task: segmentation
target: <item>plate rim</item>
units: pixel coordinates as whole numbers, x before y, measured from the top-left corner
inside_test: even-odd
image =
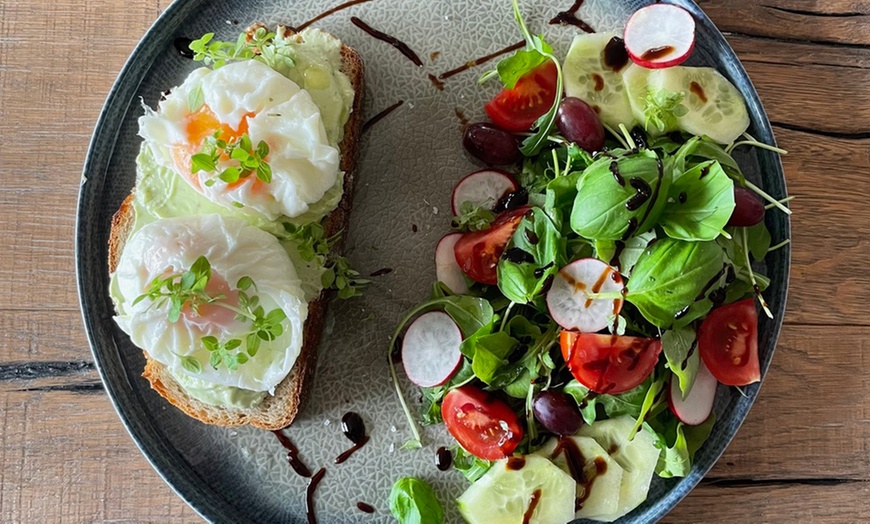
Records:
[[[112,159],[121,124],[135,99],[122,99],[123,92],[138,89],[160,52],[157,42],[170,40],[175,31],[204,0],[174,0],[145,32],[125,62],[110,90],[97,119],[85,157],[76,210],[75,257],[75,271],[78,300],[90,349],[107,395],[126,430],[142,454],[166,484],[202,518],[210,522],[221,521],[250,522],[249,518],[214,492],[209,485],[166,439],[160,430],[152,423],[127,411],[129,404],[142,405],[138,395],[123,373],[119,378],[127,384],[117,384],[111,371],[113,364],[123,369],[123,362],[113,362],[112,355],[107,355],[96,334],[112,318],[96,317],[91,301],[101,299],[105,302],[108,297],[92,298],[87,275],[95,272],[85,262],[93,257],[95,253],[85,251],[93,234],[86,223],[84,212],[102,193],[107,169]],[[791,244],[782,248],[783,280],[778,296],[774,297],[776,314],[767,331],[771,346],[761,364],[762,380],[748,398],[742,399],[734,409],[745,410],[737,422],[720,435],[724,437],[707,463],[699,467],[695,464],[690,474],[678,481],[641,514],[632,517],[655,521],[661,519],[686,497],[719,460],[748,416],[767,375],[780,335],[786,308],[791,266]],[[716,55],[721,56],[728,76],[745,82],[745,88],[741,89],[751,115],[758,115],[757,138],[762,142],[776,144],[771,124],[749,75],[726,39],[700,7],[693,0],[670,0],[690,11],[698,24],[716,36]],[[763,151],[772,171],[786,193],[786,180],[780,155]],[[791,239],[791,219],[786,215],[783,219],[785,235]],[[100,267],[96,274],[107,274],[107,263],[103,255]],[[95,172],[101,174],[92,181],[87,176]],[[91,190],[96,183],[100,187],[96,190]],[[655,0],[645,0],[646,5]]]

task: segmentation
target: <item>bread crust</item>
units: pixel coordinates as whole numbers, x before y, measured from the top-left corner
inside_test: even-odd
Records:
[[[188,415],[208,424],[223,426],[239,426],[248,424],[262,429],[275,430],[285,427],[293,421],[308,397],[315,372],[327,302],[332,293],[325,290],[314,300],[308,304],[308,315],[303,327],[303,342],[300,354],[287,377],[276,387],[274,395],[269,395],[258,405],[250,409],[233,408],[208,404],[190,397],[163,365],[152,359],[144,352],[146,363],[142,376],[148,380],[152,388],[172,404]],[[322,221],[328,238],[347,228],[351,211],[355,174],[362,124],[362,101],[364,90],[364,66],[360,55],[350,47],[342,45],[341,50],[342,63],[341,70],[349,78],[355,94],[350,115],[344,129],[344,136],[339,148],[341,156],[340,168],[344,173],[343,195],[337,207]],[[113,216],[109,241],[108,263],[110,272],[115,272],[125,244],[135,222],[134,195],[131,191]],[[332,249],[339,251],[343,248],[343,235]]]

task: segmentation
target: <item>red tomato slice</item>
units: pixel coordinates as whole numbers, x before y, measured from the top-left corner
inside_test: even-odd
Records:
[[[714,309],[701,324],[698,335],[698,350],[705,364],[716,379],[725,385],[742,386],[760,381],[760,368],[757,343],[757,311],[752,297],[744,300]]]
[[[500,214],[488,229],[480,231],[466,233],[455,243],[454,252],[457,262],[464,273],[477,282],[492,285],[497,284],[497,264],[507,245],[523,217],[531,208],[525,206]]]
[[[504,89],[485,105],[485,111],[492,121],[499,127],[507,131],[521,132],[529,130],[534,122],[551,108],[554,102],[556,95],[557,72],[555,64],[551,61],[547,61],[519,79],[513,89]]]
[[[662,348],[661,340],[636,337],[580,333],[572,331],[561,331],[560,341],[563,356],[573,376],[582,384],[594,392],[605,394],[616,394],[631,390],[639,385],[648,377],[655,367]]]
[[[467,385],[449,391],[444,398],[441,410],[442,417],[449,432],[467,451],[484,460],[498,460],[511,454],[523,438],[524,433],[517,416],[505,403],[494,396],[474,386]]]

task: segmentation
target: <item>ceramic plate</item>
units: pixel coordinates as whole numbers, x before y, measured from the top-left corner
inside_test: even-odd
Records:
[[[450,188],[462,176],[476,167],[462,151],[459,112],[473,121],[482,118],[482,106],[498,86],[477,87],[481,67],[450,78],[441,92],[427,78],[520,40],[508,0],[468,0],[464,1],[372,0],[327,17],[315,25],[336,34],[362,54],[366,64],[365,118],[403,99],[405,103],[364,135],[346,253],[364,275],[386,267],[393,271],[376,278],[363,299],[331,303],[311,399],[289,432],[311,469],[326,466],[327,472],[316,494],[316,514],[319,522],[390,522],[387,498],[394,479],[413,474],[432,482],[447,509],[449,523],[461,520],[450,502],[464,490],[465,481],[458,472],[439,473],[434,464],[435,449],[452,441],[441,428],[426,430],[424,450],[399,450],[410,435],[390,382],[386,357],[388,336],[405,310],[424,299],[434,278],[433,247],[448,227]],[[144,356],[114,324],[108,292],[107,243],[111,217],[134,183],[140,100],[154,108],[162,91],[181,82],[197,65],[174,50],[173,39],[215,32],[220,39],[232,40],[251,22],[298,24],[334,5],[320,0],[178,0],[167,9],[141,41],[116,81],[98,121],[85,165],[78,209],[77,268],[81,306],[92,349],[107,391],[130,434],[157,471],[176,492],[207,520],[219,522],[296,522],[305,520],[305,491],[308,480],[295,475],[286,462],[285,452],[272,434],[260,430],[210,427],[188,418],[161,399],[141,376]],[[715,408],[718,418],[712,437],[698,453],[692,473],[685,479],[654,479],[647,502],[620,522],[650,522],[663,516],[696,485],[724,450],[744,419],[758,392],[758,384],[745,388],[746,396],[721,387]],[[696,48],[689,64],[714,66],[743,91],[751,117],[750,133],[765,143],[774,143],[770,125],[747,75],[724,38],[696,5],[679,0],[698,20]],[[787,247],[768,255],[766,272],[773,280],[766,294],[776,319],[761,318],[758,338],[763,371],[769,367],[784,310],[790,254]],[[573,27],[547,26],[547,20],[570,5],[570,0],[521,0],[531,30],[544,33],[562,57],[576,31]],[[778,199],[787,194],[778,156],[762,150],[745,151],[738,159],[750,178]],[[579,15],[599,31],[621,28],[630,13],[645,3],[640,1],[587,0]],[[343,465],[333,465],[334,458],[350,446],[340,429],[340,417],[349,410],[362,414],[372,441]],[[356,15],[371,25],[404,41],[424,59],[425,66],[417,67],[391,47],[368,36],[349,22]],[[789,222],[782,213],[767,213],[767,224],[775,240],[789,237]],[[368,516],[356,509],[359,501],[374,505],[376,513]]]

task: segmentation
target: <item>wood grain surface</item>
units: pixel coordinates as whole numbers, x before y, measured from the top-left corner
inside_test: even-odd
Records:
[[[780,145],[791,152],[783,160],[793,204],[793,265],[788,310],[779,347],[759,399],[739,434],[707,478],[664,521],[669,522],[864,522],[870,520],[870,359],[870,323],[866,304],[870,281],[870,2],[862,0],[708,0],[699,2],[736,49],[764,101]],[[151,469],[123,428],[99,382],[83,330],[75,290],[73,244],[76,199],[85,150],[102,103],[128,54],[169,0],[1,0],[0,5],[0,272],[0,429],[0,519],[4,522],[199,522],[199,518]]]

